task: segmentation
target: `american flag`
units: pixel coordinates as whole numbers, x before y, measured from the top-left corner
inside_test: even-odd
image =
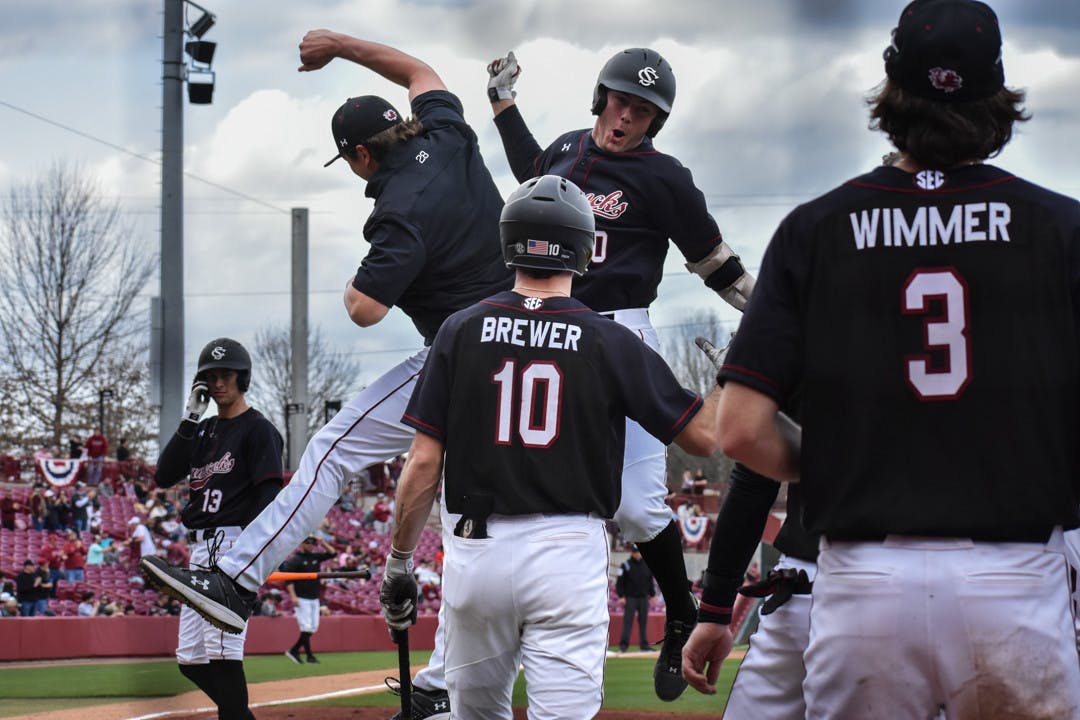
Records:
[[[549,251],[549,245],[548,241],[529,239],[527,243],[527,254],[547,255]]]

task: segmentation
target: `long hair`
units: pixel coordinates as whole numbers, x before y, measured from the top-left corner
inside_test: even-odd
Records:
[[[948,103],[937,102],[912,95],[887,79],[866,101],[871,107],[869,128],[885,132],[894,146],[920,164],[932,168],[949,168],[965,162],[980,161],[997,155],[1011,139],[1014,123],[1027,121],[1031,116],[1022,108],[1025,92],[1004,87],[988,98],[966,102]]]
[[[411,117],[371,137],[361,143],[368,151],[376,162],[382,162],[392,147],[422,134],[424,130],[422,122],[418,119]],[[346,154],[353,160],[356,156],[355,147],[345,149]]]

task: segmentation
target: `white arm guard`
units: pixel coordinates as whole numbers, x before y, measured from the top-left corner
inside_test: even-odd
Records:
[[[697,262],[684,264],[690,272],[697,274],[704,280],[718,270],[731,258],[741,259],[722,241],[709,255]],[[719,292],[720,296],[734,308],[743,311],[751,295],[755,281],[754,277],[748,272],[744,270],[743,274],[731,285]]]

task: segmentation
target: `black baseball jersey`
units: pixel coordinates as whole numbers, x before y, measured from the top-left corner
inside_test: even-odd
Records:
[[[335,557],[334,553],[308,553],[299,551],[281,565],[281,570],[288,572],[319,572],[322,563]],[[316,579],[288,581],[294,585],[294,590],[299,598],[312,599],[319,599],[322,585],[320,580]]]
[[[259,487],[263,482],[274,482],[281,488],[283,439],[273,424],[252,407],[236,417],[225,419],[214,416],[199,422],[194,438],[189,440],[174,434],[159,459],[155,477],[155,483],[161,487],[170,487],[189,475],[189,498],[181,513],[182,522],[189,530],[227,526],[246,526],[262,509],[272,496]]]
[[[647,307],[656,299],[670,238],[690,262],[700,261],[723,241],[718,226],[708,211],[703,193],[695,186],[690,171],[674,158],[655,150],[649,137],[636,149],[612,154],[597,147],[588,129],[565,133],[543,151],[529,132],[515,105],[494,117],[512,170],[519,181],[543,174],[557,174],[579,185],[592,205],[597,230],[596,249],[587,274],[575,280],[572,295],[596,311]],[[735,281],[744,272],[736,259],[731,259],[719,273],[729,276],[723,287]]]
[[[626,416],[632,418],[667,445],[702,407],[701,397],[681,387],[662,358],[625,327],[592,311],[573,298],[528,298],[506,291],[451,316],[437,335],[402,422],[445,443],[445,469],[446,509],[462,513],[462,495],[483,491],[495,494],[494,513],[509,514],[592,512],[610,518],[619,505]]]
[[[356,274],[353,287],[386,306],[397,305],[407,314],[429,345],[445,317],[511,285],[512,275],[502,259],[498,223],[503,202],[479,152],[476,135],[464,120],[462,107],[457,97],[447,91],[430,91],[412,99],[413,115],[424,123],[424,133],[391,150],[365,188],[376,204],[362,231],[371,246]]]
[[[806,528],[833,538],[875,539],[891,533],[1007,541],[1044,541],[1054,526],[1077,527],[1077,487],[1080,480],[1080,365],[1080,204],[985,164],[944,172],[928,170],[913,175],[892,167],[878,168],[801,207],[784,219],[765,254],[761,276],[720,375],[783,401],[802,381],[802,477]]]

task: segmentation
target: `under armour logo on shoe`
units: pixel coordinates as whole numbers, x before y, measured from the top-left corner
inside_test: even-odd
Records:
[[[191,579],[191,584],[196,587],[200,587],[200,585],[203,590],[207,590],[209,585],[209,580],[207,579],[200,580],[196,577],[194,575]]]

